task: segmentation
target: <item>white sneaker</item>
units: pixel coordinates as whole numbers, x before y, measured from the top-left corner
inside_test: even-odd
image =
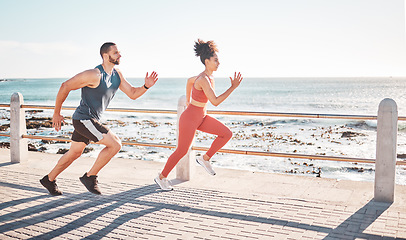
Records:
[[[173,187],[167,179],[168,178],[163,178],[161,181],[160,176],[160,175],[158,172],[158,175],[154,180],[157,185],[163,190],[165,191],[169,191],[173,190]]]
[[[203,167],[204,167],[204,168],[209,174],[215,176],[213,175],[217,175],[216,174],[212,167],[210,163],[210,161],[207,161],[203,159],[203,156],[200,156],[196,158],[196,162]]]

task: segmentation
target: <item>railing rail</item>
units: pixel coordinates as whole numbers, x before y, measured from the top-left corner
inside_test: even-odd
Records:
[[[328,114],[289,113],[273,112],[258,112],[236,111],[209,111],[207,112],[211,114],[247,116],[287,117],[308,118],[339,119],[373,120],[377,120],[377,116],[367,115],[350,115]],[[361,163],[375,163],[375,159],[343,157],[337,156],[313,155],[288,153],[266,152],[243,150],[221,149],[218,152],[235,154],[250,155],[274,157],[295,158],[334,161]],[[154,113],[175,114],[178,112],[174,110],[145,109],[113,108],[109,108],[105,111],[121,112]],[[164,148],[176,148],[176,145],[131,141],[122,141],[122,145],[142,146]],[[71,140],[66,138],[43,136],[27,135],[23,135],[22,138],[72,142]],[[54,106],[44,105],[31,105],[23,104],[20,108],[33,109],[54,109]],[[192,150],[206,151],[209,149],[205,147],[192,146]],[[63,107],[62,110],[75,110],[77,107]],[[397,161],[395,165],[406,165],[406,161]],[[11,105],[5,104],[0,104],[0,107],[8,107]],[[0,133],[0,136],[9,137],[11,135]],[[406,120],[406,117],[399,117],[398,120]]]
[[[207,113],[209,114],[226,115],[249,116],[279,117],[298,118],[308,118],[331,119],[340,119],[363,120],[377,120],[377,115],[365,115],[331,114],[305,113],[295,113],[273,112],[264,112],[242,111],[226,111],[212,110],[208,110]],[[123,112],[146,113],[156,113],[173,114],[177,114],[177,110],[155,109],[144,109],[122,108],[107,108],[106,111],[117,112]],[[33,109],[54,109],[54,106],[48,105],[35,105],[23,104],[20,108]],[[62,108],[62,110],[75,110],[76,107],[67,106]],[[399,116],[397,121],[406,121],[406,116]],[[0,104],[0,107],[10,107],[10,104]]]

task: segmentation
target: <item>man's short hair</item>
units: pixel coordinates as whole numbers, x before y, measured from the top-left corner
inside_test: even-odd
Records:
[[[108,52],[111,46],[117,45],[115,43],[111,42],[107,42],[103,44],[100,49],[100,54],[103,59],[103,54]]]

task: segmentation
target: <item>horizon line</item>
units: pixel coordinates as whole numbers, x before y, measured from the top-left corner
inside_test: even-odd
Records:
[[[402,76],[398,75],[378,76],[376,75],[366,76],[367,75],[361,76],[351,76],[347,75],[349,76],[264,76],[259,77],[257,76],[247,76],[243,78],[406,78],[406,75]],[[0,80],[4,80],[23,79],[69,79],[73,77],[0,77]],[[158,77],[161,78],[183,78],[187,79],[191,77],[191,76],[179,76],[171,77],[173,76],[169,77]],[[142,77],[124,77],[127,79],[134,79],[145,78],[144,76]],[[217,76],[214,78],[229,78],[229,76]]]

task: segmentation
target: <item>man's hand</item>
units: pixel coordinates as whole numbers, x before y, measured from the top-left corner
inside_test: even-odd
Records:
[[[156,82],[158,79],[158,75],[154,70],[149,77],[148,75],[148,71],[146,74],[145,81],[145,86],[148,88],[152,87]]]
[[[54,114],[53,116],[52,123],[52,127],[54,127],[56,131],[62,130],[61,129],[62,122],[64,122],[64,117],[62,115],[58,114]]]

